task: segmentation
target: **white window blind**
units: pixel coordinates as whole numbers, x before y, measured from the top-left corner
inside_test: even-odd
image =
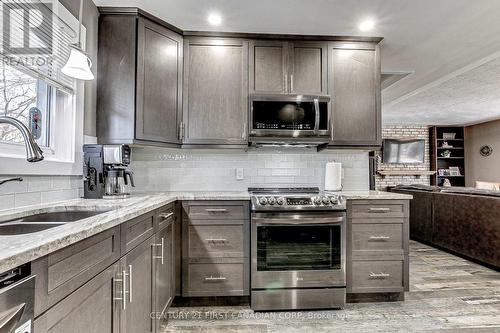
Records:
[[[57,2],[43,2],[39,0],[1,0],[0,17],[1,22],[0,49],[1,60],[19,70],[43,80],[51,85],[73,94],[75,86],[75,80],[65,75],[61,71],[70,54],[70,45],[76,43],[77,32],[57,15]]]

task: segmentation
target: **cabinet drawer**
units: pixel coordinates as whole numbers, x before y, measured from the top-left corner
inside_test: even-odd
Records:
[[[140,216],[125,223],[121,225],[121,250],[122,256],[153,235],[154,231],[155,216],[153,212]]]
[[[221,224],[215,225],[188,225],[189,258],[218,257],[244,257],[244,225],[240,223],[235,225]]]
[[[352,280],[351,282],[352,292],[359,293],[365,292],[369,293],[400,292],[404,291],[404,282],[403,278],[404,266],[404,260],[399,261],[352,261]]]
[[[243,219],[249,219],[248,203],[237,202],[233,203],[223,202],[224,203],[212,202],[189,202],[184,204],[184,209],[187,215],[191,219],[214,219],[218,220],[225,219],[230,219],[234,220]]]
[[[353,257],[357,254],[362,255],[399,254],[404,255],[404,249],[403,238],[404,224],[352,224],[352,245]]]
[[[184,296],[241,296],[248,293],[244,279],[245,273],[245,269],[244,264],[210,263],[206,264],[188,264],[188,276],[187,283],[184,287]]]
[[[120,231],[119,227],[115,227],[48,255],[32,263],[32,271],[36,276],[35,317],[80,287],[114,262],[120,258]]]
[[[407,202],[392,200],[378,200],[376,201],[358,201],[352,204],[348,212],[348,217],[353,218],[372,218],[377,219],[389,217],[393,218],[396,217],[408,217],[408,204]]]

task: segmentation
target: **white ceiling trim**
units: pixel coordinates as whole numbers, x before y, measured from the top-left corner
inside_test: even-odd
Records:
[[[499,51],[472,63],[462,68],[442,77],[441,78],[419,88],[392,101],[383,105],[383,107],[389,108],[408,99],[428,90],[435,88],[444,83],[458,76],[468,72],[487,63],[500,57],[500,51]],[[415,74],[410,74],[401,81],[411,77],[411,76]]]

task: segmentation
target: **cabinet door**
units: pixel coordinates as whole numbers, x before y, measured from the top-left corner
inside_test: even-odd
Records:
[[[143,242],[121,259],[121,264],[122,276],[124,276],[125,288],[125,308],[122,312],[121,321],[121,333],[135,333],[139,332],[143,333],[154,332],[153,321],[151,314],[153,311],[153,253],[153,244],[154,238],[150,237],[149,239]]]
[[[250,41],[249,71],[250,93],[273,93],[284,94],[289,92],[288,53],[288,43],[277,41]]]
[[[327,43],[317,42],[293,42],[290,47],[290,92],[293,94],[304,94],[323,95],[327,94]]]
[[[377,46],[355,44],[350,46],[343,43],[330,45],[329,50],[330,63],[329,68],[329,81],[328,88],[332,97],[332,134],[333,140],[332,145],[343,146],[377,146],[381,144],[380,79],[380,68],[379,51]]]
[[[63,332],[86,333],[90,332],[101,333],[119,333],[119,319],[122,306],[121,301],[115,299],[121,296],[119,293],[120,284],[117,280],[120,268],[118,262],[109,267],[50,309],[40,316],[34,322],[34,331],[38,333],[58,333]]]
[[[173,299],[175,285],[173,277],[174,272],[173,247],[173,221],[168,226],[159,231],[155,236],[154,277],[155,275],[154,304],[155,304],[154,309],[156,317],[155,324],[156,328],[156,332],[163,332],[167,324],[167,311]]]
[[[183,144],[243,145],[247,144],[248,74],[247,66],[248,62],[248,43],[241,40],[229,39],[197,38],[185,41],[185,59],[184,114],[185,130]]]
[[[141,18],[138,22],[137,80],[136,138],[138,139],[168,143],[179,143],[179,130],[182,95],[181,91],[182,85],[182,37],[175,33],[150,21]]]

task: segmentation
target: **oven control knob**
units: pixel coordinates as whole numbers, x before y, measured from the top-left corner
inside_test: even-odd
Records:
[[[281,206],[282,205],[284,204],[284,198],[281,198],[281,197],[277,199],[277,204]]]
[[[275,205],[276,203],[276,199],[275,197],[271,197],[268,199],[268,203],[271,205]]]
[[[316,197],[315,199],[314,197],[314,203],[317,205],[321,205],[322,201],[320,197]]]
[[[266,205],[268,202],[267,198],[263,197],[262,196],[259,200],[259,203],[262,205]]]
[[[330,204],[330,199],[327,197],[323,197],[322,200],[323,204],[328,205]]]

